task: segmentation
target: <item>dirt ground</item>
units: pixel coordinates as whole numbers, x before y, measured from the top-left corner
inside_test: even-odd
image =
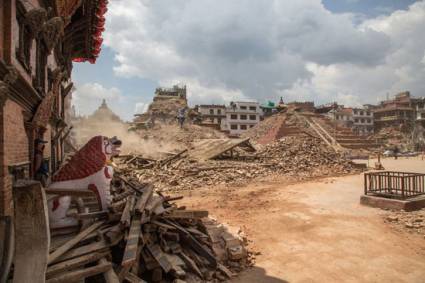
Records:
[[[363,179],[361,175],[348,176],[329,178],[294,184],[286,180],[276,183],[253,183],[248,186],[227,188],[201,189],[188,193],[182,203],[193,208],[208,209],[213,217],[234,227],[240,227],[251,241],[250,248],[258,253],[254,267],[246,271],[231,281],[235,283],[267,282],[425,282],[425,242],[424,235],[411,234],[393,229],[383,221],[383,210],[361,206],[358,201],[363,191]],[[384,159],[382,163],[387,170],[419,172],[425,173],[425,161],[418,158],[396,160]]]

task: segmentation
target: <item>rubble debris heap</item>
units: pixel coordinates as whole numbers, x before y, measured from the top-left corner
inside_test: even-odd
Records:
[[[112,201],[109,212],[95,211],[74,214],[74,217],[82,222],[85,228],[72,238],[57,235],[53,237],[46,277],[49,282],[73,282],[87,278],[89,282],[117,282],[125,280],[129,282],[210,282],[225,281],[235,275],[250,264],[243,240],[229,233],[226,227],[209,218],[207,211],[196,211],[177,206],[175,202],[182,197],[169,197],[154,189],[152,184],[142,183],[124,174],[116,173],[111,191]],[[83,266],[98,262],[93,266]]]
[[[187,90],[186,86],[180,87],[176,85],[171,88],[157,88],[155,91],[155,95],[152,102],[149,106],[147,112],[143,114],[137,114],[133,124],[146,123],[150,120],[153,124],[156,121],[166,122],[175,121],[179,110],[188,107],[187,98]]]
[[[202,161],[192,158],[191,151],[198,151],[195,144],[190,148],[162,160],[146,160],[142,156],[132,155],[123,156],[117,160],[118,167],[123,171],[140,180],[152,182],[161,190],[174,191],[186,190],[206,186],[246,183],[254,179],[271,179],[283,176],[289,176],[300,179],[319,176],[325,176],[331,174],[344,174],[357,171],[351,163],[340,153],[336,152],[325,144],[318,138],[307,136],[302,138],[298,137],[287,137],[264,146],[258,152],[250,153],[238,148],[229,153],[224,153],[212,159]]]

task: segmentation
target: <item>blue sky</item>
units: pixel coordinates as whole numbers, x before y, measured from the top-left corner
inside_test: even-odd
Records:
[[[410,5],[416,1],[412,0],[324,0],[323,3],[327,9],[333,12],[338,13],[355,13],[362,14],[368,17],[375,17],[384,14],[388,14],[396,10],[405,9]]]
[[[73,95],[73,101],[79,113],[87,115],[97,108],[104,97],[112,109],[125,120],[131,120],[135,113],[144,111],[152,99],[155,88],[159,86],[167,87],[177,83],[185,83],[188,87],[190,104],[207,103],[226,103],[232,100],[276,100],[282,95],[285,101],[294,100],[312,100],[319,104],[335,100],[355,106],[365,103],[374,103],[384,96],[408,89],[416,95],[425,95],[425,88],[422,82],[425,78],[425,43],[422,32],[425,27],[425,2],[405,0],[326,0],[271,1],[249,0],[250,5],[246,5],[246,0],[227,1],[223,0],[112,0],[109,5],[104,44],[96,64],[74,63],[73,79],[77,90]]]

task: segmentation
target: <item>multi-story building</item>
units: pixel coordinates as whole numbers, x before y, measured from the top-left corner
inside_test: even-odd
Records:
[[[230,136],[239,136],[244,132],[258,124],[262,115],[262,111],[258,102],[232,102],[229,107],[226,108],[226,122],[222,130],[229,132]]]
[[[352,127],[353,123],[353,109],[351,108],[346,108],[345,109],[343,105],[340,105],[326,113],[326,116],[340,124],[346,127]]]
[[[407,129],[412,127],[414,123],[415,113],[415,109],[413,108],[412,99],[408,91],[397,94],[394,99],[381,102],[381,104],[373,110],[375,130],[376,132],[382,128],[390,126],[393,127],[397,127]]]
[[[352,128],[354,132],[360,135],[366,135],[373,134],[374,132],[374,119],[372,110],[367,108],[353,108],[352,111],[353,117],[353,121]]]
[[[372,110],[367,106],[363,108],[344,108],[343,106],[339,106],[338,108],[330,110],[326,115],[331,119],[336,121],[343,126],[351,128],[356,134],[361,135],[368,135],[374,133],[374,119]]]
[[[215,128],[218,130],[223,130],[225,129],[226,119],[226,109],[225,105],[197,105],[195,108],[200,115],[201,123],[201,125]]]
[[[72,87],[71,77],[72,69],[72,61],[82,62],[87,61],[94,63],[99,53],[102,41],[100,37],[104,27],[103,15],[106,11],[106,0],[33,1],[23,0],[0,0],[0,215],[12,215],[12,184],[19,179],[32,179],[35,175],[34,168],[36,147],[36,141],[41,139],[47,142],[43,154],[45,167],[53,174],[60,166],[64,158],[64,141],[69,128],[65,120]]]

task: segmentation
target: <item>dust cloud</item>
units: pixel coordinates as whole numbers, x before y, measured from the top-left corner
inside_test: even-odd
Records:
[[[140,154],[146,157],[157,158],[164,153],[171,152],[178,150],[178,146],[165,141],[161,141],[151,138],[147,135],[143,134],[143,132],[129,132],[128,129],[131,126],[127,123],[110,119],[106,119],[103,116],[102,119],[82,118],[74,122],[73,134],[73,138],[78,147],[82,146],[91,138],[98,135],[101,135],[109,137],[117,136],[122,141],[121,154]]]

